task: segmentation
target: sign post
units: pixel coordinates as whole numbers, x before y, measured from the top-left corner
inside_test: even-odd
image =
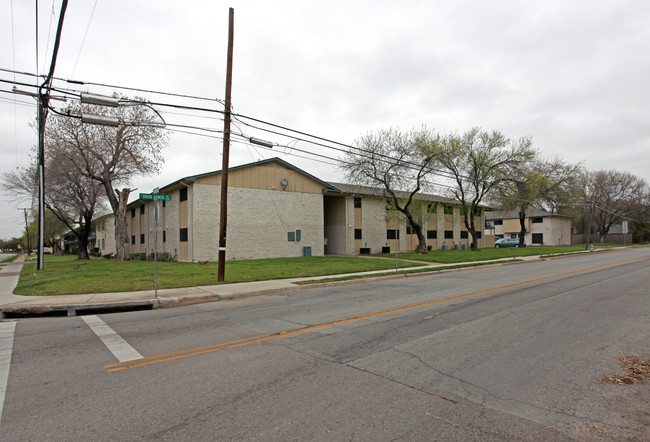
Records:
[[[155,298],[158,299],[157,292],[157,236],[158,216],[159,210],[158,205],[160,200],[165,201],[171,201],[171,195],[165,194],[159,194],[159,188],[155,188],[152,193],[140,193],[138,198],[145,200],[154,200],[154,288]]]

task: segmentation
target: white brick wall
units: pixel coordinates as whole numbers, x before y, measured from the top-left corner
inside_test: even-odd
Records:
[[[312,256],[324,255],[323,196],[318,194],[296,193],[279,190],[272,191],[238,188],[229,188],[228,208],[229,218],[226,259],[245,259],[279,257],[303,256],[303,247],[311,247]],[[301,229],[301,241],[288,241],[288,232],[294,232]]]
[[[261,190],[230,187],[228,195],[228,222],[226,242],[226,259],[250,259],[280,257],[303,256],[303,247],[311,247],[311,255],[316,256],[324,254],[323,195],[270,190]],[[196,261],[205,260],[215,261],[218,257],[218,244],[221,186],[194,184],[188,195],[191,201],[189,218],[195,222],[189,226],[190,249],[190,260]],[[288,232],[295,232],[301,230],[301,241],[288,241]],[[170,210],[167,214],[168,226],[172,224],[174,218]],[[170,229],[168,229],[168,249],[173,244],[170,240]]]

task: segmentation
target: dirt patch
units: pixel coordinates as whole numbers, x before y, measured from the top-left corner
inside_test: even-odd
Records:
[[[619,384],[636,384],[643,383],[650,378],[650,361],[641,359],[635,356],[625,356],[619,359],[620,363],[626,371],[626,375],[618,375],[612,374],[605,376],[602,380],[603,383]]]

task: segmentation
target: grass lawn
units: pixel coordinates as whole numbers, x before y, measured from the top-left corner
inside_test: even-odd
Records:
[[[476,251],[468,250],[433,250],[423,255],[411,252],[407,253],[399,253],[398,258],[403,259],[441,263],[455,263],[481,261],[498,259],[503,258],[512,258],[524,256],[539,255],[582,251],[585,247],[567,246],[565,247],[540,247],[512,248],[487,248]],[[394,254],[373,255],[375,256],[390,257],[394,257]]]
[[[0,261],[1,264],[6,264],[11,263],[17,259],[19,255],[17,254],[14,255],[9,257],[4,259],[5,260]]]
[[[154,263],[146,261],[118,262],[101,258],[87,261],[67,260],[45,262],[44,270],[35,272],[36,263],[26,263],[23,267],[18,284],[14,293],[18,295],[46,296],[51,295],[117,292],[144,290],[154,290]],[[395,265],[394,260],[388,260],[348,257],[302,257],[272,259],[229,261],[226,265],[226,283],[247,282],[251,281],[337,274],[392,269]],[[217,263],[202,265],[195,263],[158,262],[158,289],[208,285],[217,285]],[[413,267],[418,264],[399,261],[399,268]]]

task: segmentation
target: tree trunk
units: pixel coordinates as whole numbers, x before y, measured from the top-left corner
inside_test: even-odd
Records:
[[[415,232],[418,239],[418,246],[416,250],[418,254],[427,254],[428,252],[426,242],[426,238],[422,231],[422,225],[416,222],[411,214],[408,210],[401,210],[399,209],[406,217],[409,225]]]
[[[78,242],[79,246],[77,254],[77,259],[80,260],[89,260],[88,247],[88,236],[83,234],[78,236]]]
[[[420,225],[415,226],[411,225],[417,236],[418,240],[418,244],[417,253],[420,254],[426,254],[428,253],[426,241],[426,238],[423,233],[422,228]]]
[[[526,215],[525,210],[520,210],[519,213],[520,230],[519,239],[519,247],[525,247],[525,236],[527,231],[525,225]]]
[[[127,188],[120,190],[115,189],[119,196],[116,199],[117,205],[114,209],[115,234],[116,248],[116,261],[123,261],[130,260],[131,256],[129,236],[127,226],[126,207],[128,202],[128,198],[131,190]]]
[[[469,235],[471,235],[472,239],[471,246],[471,250],[475,251],[478,250],[478,238],[476,232],[476,227],[474,217],[473,215],[468,215],[474,213],[473,209],[469,210],[465,207],[463,210],[463,221],[467,230]]]
[[[479,249],[478,246],[478,238],[476,234],[475,229],[473,229],[474,231],[468,229],[469,234],[472,236],[471,249],[471,250],[475,251]]]
[[[88,260],[90,259],[88,251],[89,238],[92,228],[92,220],[93,212],[85,212],[82,219],[80,219],[80,226],[78,232],[74,231],[76,237],[79,245],[79,248],[77,253],[78,257],[77,260]]]

